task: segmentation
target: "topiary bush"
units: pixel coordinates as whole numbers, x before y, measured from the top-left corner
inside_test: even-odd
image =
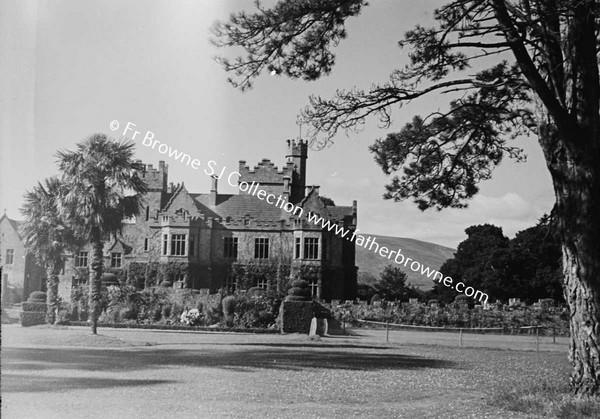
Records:
[[[291,282],[291,287],[288,292],[288,296],[286,297],[286,301],[310,301],[310,290],[308,282],[305,280],[298,279]]]
[[[162,307],[161,311],[161,315],[162,319],[169,319],[171,316],[172,311],[172,307],[170,305],[166,305]]]
[[[41,292],[36,292],[39,293],[34,296],[35,292],[30,295],[29,301],[22,303],[22,311],[20,315],[21,323],[22,326],[26,327],[45,323],[46,315],[46,310],[47,306],[45,302],[45,293]],[[44,296],[44,300],[40,300],[42,296]]]
[[[30,301],[38,301],[46,303],[47,295],[45,292],[39,291],[35,291],[31,293],[28,299]]]
[[[234,296],[226,296],[222,301],[222,309],[223,313],[227,326],[231,327],[233,324],[234,316],[236,305],[236,300]]]
[[[281,318],[282,322],[281,331],[285,333],[308,333],[309,331],[314,312],[314,306],[312,301],[291,301],[286,299],[282,304],[281,309]]]

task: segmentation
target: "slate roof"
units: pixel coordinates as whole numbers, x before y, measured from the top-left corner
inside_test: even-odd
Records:
[[[201,212],[209,217],[218,217],[224,219],[230,217],[235,220],[249,216],[256,220],[279,220],[288,217],[282,217],[287,215],[281,209],[274,205],[250,195],[222,194],[218,195],[217,205],[213,207],[209,205],[210,194],[190,194],[196,203]],[[328,206],[327,208],[330,212],[333,219],[341,220],[346,216],[351,216],[353,209],[351,206]]]
[[[223,219],[230,217],[233,219],[240,219],[248,215],[257,220],[270,220],[274,221],[282,219],[282,209],[263,200],[261,200],[251,195],[218,194],[217,205],[213,207],[209,205],[210,194],[189,194],[194,198],[203,214],[214,217],[219,217]]]

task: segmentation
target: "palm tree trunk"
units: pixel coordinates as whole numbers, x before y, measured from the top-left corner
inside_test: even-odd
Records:
[[[47,296],[46,305],[47,303],[46,312],[46,323],[51,324],[55,324],[57,320],[58,298],[58,288],[59,282],[58,273],[61,261],[55,261],[48,264],[47,271]]]
[[[103,270],[103,244],[99,230],[96,227],[92,233],[92,251],[90,268],[89,293],[89,303],[90,311],[89,318],[91,325],[91,333],[95,335],[97,334],[97,325],[101,307],[101,281]]]

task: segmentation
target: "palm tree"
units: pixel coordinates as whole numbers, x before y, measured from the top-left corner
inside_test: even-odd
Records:
[[[56,311],[58,307],[58,275],[61,269],[63,261],[62,257],[66,250],[77,247],[79,243],[71,229],[67,227],[59,215],[58,206],[58,200],[63,186],[58,178],[52,177],[40,182],[31,191],[27,191],[24,196],[25,202],[20,210],[26,221],[21,225],[20,230],[25,247],[35,258],[40,265],[45,267],[47,276],[47,301],[46,322],[52,324],[56,322]]]
[[[57,155],[59,168],[66,188],[59,201],[59,211],[69,226],[73,227],[79,236],[89,242],[92,248],[90,269],[89,292],[90,318],[93,334],[97,334],[97,322],[101,307],[101,279],[103,271],[103,243],[112,236],[117,237],[121,230],[123,220],[139,214],[141,208],[142,196],[148,189],[144,180],[138,176],[139,171],[143,170],[143,166],[133,160],[133,142],[119,143],[102,134],[94,134],[78,144],[75,151],[59,151]]]

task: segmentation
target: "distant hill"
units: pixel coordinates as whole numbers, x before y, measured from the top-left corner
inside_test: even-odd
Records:
[[[454,257],[455,249],[432,243],[408,238],[394,237],[378,235],[369,235],[365,234],[365,236],[375,237],[376,241],[380,246],[384,246],[391,250],[402,249],[402,254],[415,260],[426,266],[436,270],[440,268],[447,259]],[[398,266],[393,261],[383,257],[372,250],[356,245],[356,264],[359,268],[359,282],[361,277],[361,272],[370,273],[378,279],[380,274],[386,265],[391,264]],[[433,281],[417,272],[413,272],[408,266],[402,268],[407,274],[408,282],[424,290],[430,290],[433,286]]]

